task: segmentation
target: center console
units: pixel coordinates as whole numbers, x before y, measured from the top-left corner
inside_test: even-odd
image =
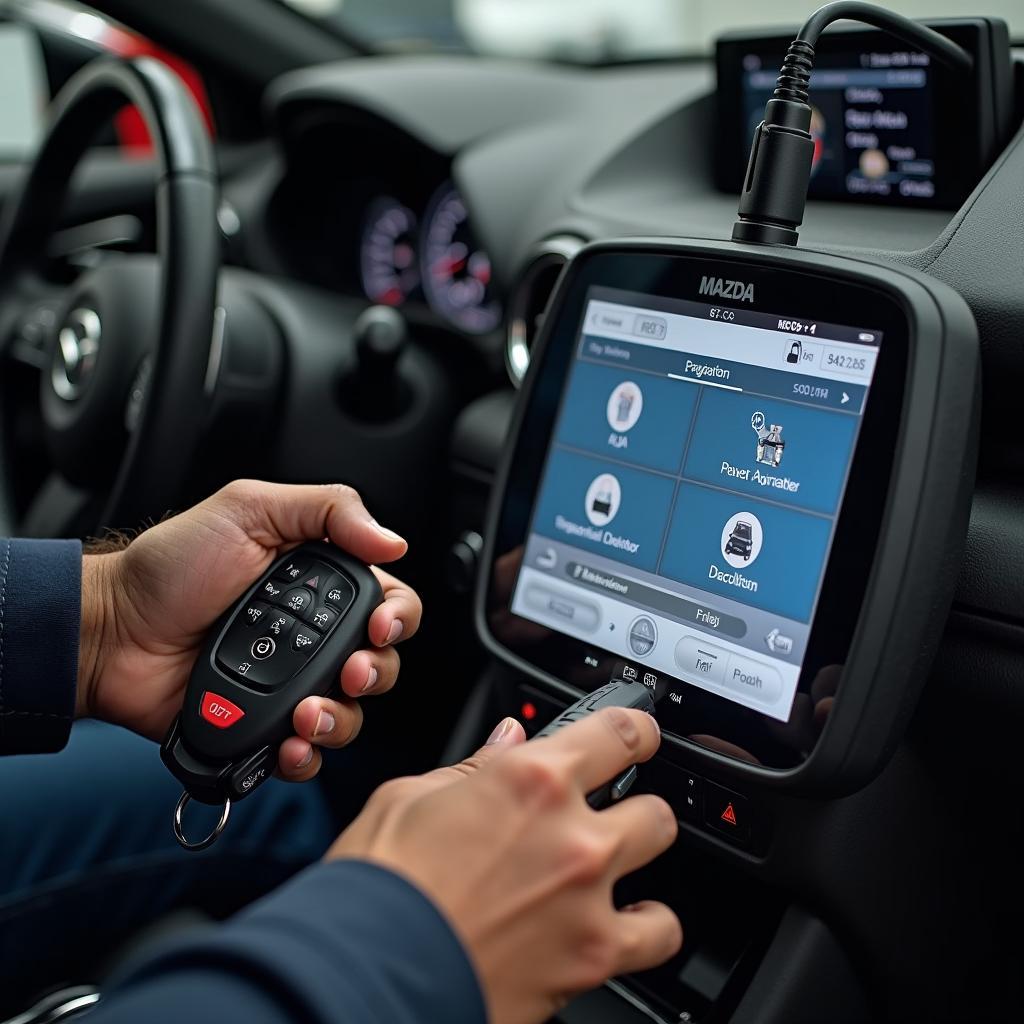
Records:
[[[966,527],[977,442],[979,363],[974,323],[962,299],[935,281],[908,271],[815,253],[722,243],[653,239],[591,244],[570,263],[553,298],[518,403],[490,506],[475,610],[479,634],[497,662],[464,722],[463,745],[473,743],[472,724],[499,712],[516,714],[533,732],[580,696],[617,677],[640,681],[652,690],[664,739],[658,758],[641,769],[639,786],[667,798],[682,825],[678,847],[624,884],[621,897],[656,896],[676,906],[688,935],[682,956],[657,972],[615,982],[592,1000],[613,999],[643,1020],[724,1019],[750,993],[780,928],[804,928],[780,887],[754,882],[792,841],[785,806],[795,800],[827,802],[861,789],[886,767],[916,704],[950,600]],[[589,1003],[592,1020],[631,1020],[599,1012]],[[726,871],[728,885],[706,887]]]

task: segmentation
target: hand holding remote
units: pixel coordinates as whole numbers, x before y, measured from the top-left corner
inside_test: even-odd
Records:
[[[282,485],[237,480],[192,509],[148,529],[124,550],[85,557],[83,571],[83,617],[77,714],[119,724],[160,741],[180,708],[192,666],[212,624],[271,566],[277,556],[299,542],[327,537],[363,562],[383,563],[402,557],[406,549],[405,541],[376,524],[351,487]],[[369,642],[341,667],[338,699],[315,696],[299,702],[292,719],[293,735],[282,743],[277,768],[280,776],[296,782],[312,778],[320,768],[319,747],[341,747],[357,735],[363,717],[355,697],[381,694],[395,685],[399,660],[393,644],[416,633],[422,608],[415,593],[391,575],[374,568],[385,600],[371,615],[367,628]]]

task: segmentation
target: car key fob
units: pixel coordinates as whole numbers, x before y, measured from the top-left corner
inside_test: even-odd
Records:
[[[293,733],[292,717],[295,707],[309,695],[326,695],[337,688],[340,668],[352,653],[368,643],[367,624],[372,611],[383,601],[382,589],[369,567],[327,542],[307,543],[281,556],[213,627],[192,670],[182,708],[161,747],[161,759],[185,788],[174,814],[175,835],[186,849],[201,849],[211,844],[225,827],[232,803],[249,795],[274,773],[280,744]],[[182,813],[190,799],[223,808],[217,827],[204,841],[191,842],[183,836]]]
[[[533,740],[552,735],[562,728],[606,707],[620,707],[645,711],[653,716],[656,709],[652,692],[641,683],[615,679],[584,697],[568,708],[534,736]],[[600,809],[625,797],[636,780],[638,772],[636,765],[632,765],[618,777],[588,795],[587,802],[595,809]]]

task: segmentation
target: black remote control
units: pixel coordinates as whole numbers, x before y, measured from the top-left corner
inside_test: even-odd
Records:
[[[306,543],[280,558],[213,627],[192,671],[182,709],[161,746],[161,759],[186,788],[175,812],[175,835],[187,849],[201,849],[211,844],[225,827],[231,804],[249,795],[274,773],[280,744],[293,733],[292,716],[296,705],[310,695],[326,695],[337,687],[339,669],[352,653],[367,643],[368,618],[384,598],[379,583],[369,567],[329,543]],[[189,799],[222,807],[221,820],[213,833],[201,842],[189,842],[183,835],[180,816]]]
[[[641,683],[615,679],[582,698],[563,712],[534,736],[533,741],[549,735],[605,707],[620,707],[645,711],[653,716],[656,709],[652,692]],[[638,770],[636,765],[632,765],[618,777],[588,795],[587,802],[595,809],[600,809],[625,797],[636,781]]]

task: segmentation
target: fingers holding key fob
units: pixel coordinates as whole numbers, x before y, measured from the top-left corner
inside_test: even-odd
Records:
[[[400,657],[395,645],[412,637],[418,630],[422,615],[422,604],[417,594],[394,576],[375,567],[371,567],[383,591],[384,600],[372,613],[367,625],[367,637],[371,647],[354,652],[342,667],[338,682],[340,695],[307,697],[296,706],[293,716],[294,735],[283,743],[279,752],[278,773],[285,780],[303,782],[315,777],[322,763],[318,748],[336,749],[346,746],[358,737],[364,715],[357,699],[385,694],[395,686],[400,668]]]
[[[391,644],[401,635],[411,635],[419,623],[418,598],[386,573],[379,574],[330,543],[311,543],[295,548],[277,560],[212,629],[191,673],[182,710],[160,750],[166,765],[186,787],[175,815],[176,835],[186,848],[201,848],[216,836],[195,844],[184,838],[181,815],[188,798],[224,807],[224,824],[232,801],[247,797],[278,769],[283,777],[298,781],[313,777],[320,765],[319,747],[341,747],[357,735],[363,715],[350,692],[382,692],[393,683],[399,661]],[[338,665],[342,665],[342,694],[339,690]]]

